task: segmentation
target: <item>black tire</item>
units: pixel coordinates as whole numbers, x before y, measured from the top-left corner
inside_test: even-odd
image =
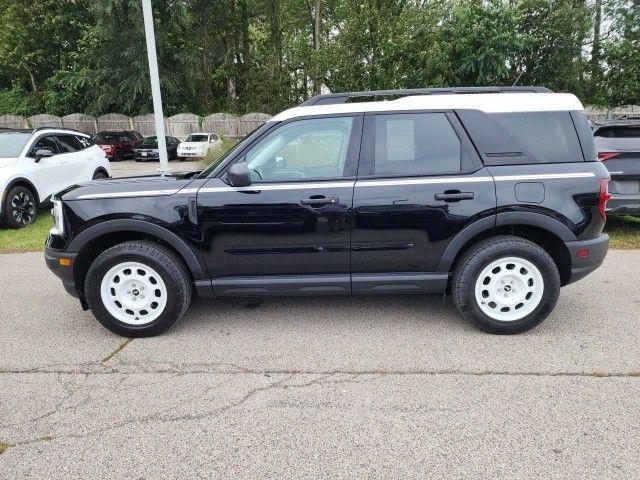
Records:
[[[518,237],[505,235],[492,237],[482,240],[467,250],[459,260],[453,273],[451,290],[454,302],[460,314],[483,331],[496,334],[514,334],[526,331],[538,325],[551,313],[558,299],[561,282],[557,266],[549,254],[538,245],[528,240]],[[487,266],[495,261],[507,257],[514,257],[526,260],[535,266],[540,272],[544,286],[541,298],[536,307],[528,314],[522,318],[511,320],[495,319],[483,312],[476,298],[475,289],[477,280]]]
[[[23,186],[15,186],[9,190],[6,196],[3,209],[5,213],[4,219],[5,223],[8,227],[16,229],[24,227],[33,223],[37,215],[37,211],[38,205],[35,194],[30,189]]]
[[[192,289],[188,272],[182,261],[170,250],[164,246],[147,241],[132,241],[119,244],[108,249],[97,257],[88,270],[85,282],[85,297],[89,307],[94,315],[102,325],[114,333],[127,337],[146,337],[158,335],[166,331],[185,314],[191,301]],[[119,320],[110,313],[102,298],[101,291],[102,280],[110,269],[125,262],[137,262],[149,267],[157,272],[166,286],[167,296],[166,304],[161,314],[152,322],[139,325],[133,325]]]
[[[105,172],[101,170],[97,170],[94,174],[92,178],[94,179],[92,180],[100,180],[108,178],[108,176]]]
[[[115,153],[112,161],[117,162],[121,161],[122,159],[122,154],[121,150],[117,149]]]

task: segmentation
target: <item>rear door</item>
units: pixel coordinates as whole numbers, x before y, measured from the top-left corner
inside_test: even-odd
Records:
[[[482,165],[455,115],[450,112],[417,112],[366,114],[363,143],[354,195],[354,219],[351,260],[353,293],[418,292],[434,293],[442,291],[446,285],[447,273],[435,273],[444,251],[456,234],[473,221],[494,215],[496,203],[493,179]]]
[[[60,152],[60,158],[64,160],[67,173],[67,181],[68,185],[75,183],[91,180],[93,172],[87,172],[91,165],[91,156],[89,152],[83,149],[84,147],[75,135],[69,134],[57,134],[56,136]]]

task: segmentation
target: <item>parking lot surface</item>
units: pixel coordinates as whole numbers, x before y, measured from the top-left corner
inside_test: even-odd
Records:
[[[160,167],[159,162],[136,162],[132,160],[125,160],[127,161],[111,162],[112,176],[116,178],[148,174],[157,174]],[[171,172],[183,172],[201,170],[203,165],[198,161],[170,161],[168,165]]]
[[[635,478],[640,467],[640,269],[640,251],[610,251],[603,267],[585,279],[564,289],[554,313],[541,326],[523,335],[503,337],[480,333],[458,317],[449,299],[405,296],[195,300],[185,318],[164,336],[130,341],[107,332],[64,291],[58,279],[47,271],[41,253],[0,255],[0,441],[5,449],[0,455],[0,478],[455,478]]]

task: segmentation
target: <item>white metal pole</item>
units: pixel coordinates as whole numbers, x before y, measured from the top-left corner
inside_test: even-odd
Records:
[[[158,69],[155,37],[153,19],[151,0],[142,0],[144,23],[150,78],[153,102],[155,127],[158,146],[160,165],[159,172],[163,175],[169,172],[168,165],[168,157],[166,145],[165,128]]]

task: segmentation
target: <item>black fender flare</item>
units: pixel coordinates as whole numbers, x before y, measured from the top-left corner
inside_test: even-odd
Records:
[[[5,188],[5,192],[7,192],[17,184],[24,184],[33,191],[34,195],[35,194],[38,205],[42,203],[37,189],[33,183],[27,179],[23,177],[18,177],[11,180]]]
[[[89,242],[104,235],[117,232],[135,232],[142,233],[154,236],[165,242],[174,248],[185,262],[191,273],[195,281],[208,280],[208,276],[202,262],[197,255],[182,238],[169,230],[153,223],[132,219],[117,219],[115,220],[108,220],[88,228],[82,232],[70,242],[67,249],[69,252],[78,253]]]
[[[504,212],[491,217],[486,217],[476,221],[466,227],[456,235],[446,248],[437,267],[437,272],[448,272],[453,264],[458,254],[469,240],[483,232],[498,226],[519,225],[523,225],[534,226],[546,230],[555,235],[565,242],[575,241],[577,236],[564,224],[558,220],[549,216],[543,214],[532,212]]]

